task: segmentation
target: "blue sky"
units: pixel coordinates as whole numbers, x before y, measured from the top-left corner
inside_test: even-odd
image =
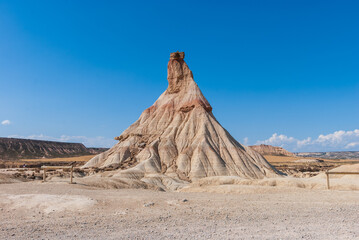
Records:
[[[240,142],[247,144],[266,143],[284,147],[291,151],[316,151],[359,150],[359,30],[359,3],[354,1],[161,1],[20,1],[0,1],[0,137],[20,137],[81,142],[88,146],[112,146],[115,142],[112,137],[117,136],[139,117],[142,111],[151,105],[167,87],[166,69],[170,51],[185,51],[187,63],[193,72],[195,80],[213,107],[214,114],[221,124]]]

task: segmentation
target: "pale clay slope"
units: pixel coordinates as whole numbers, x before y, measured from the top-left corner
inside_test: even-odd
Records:
[[[261,155],[247,147],[240,144],[218,123],[212,113],[212,108],[193,79],[192,72],[184,61],[182,53],[172,53],[168,66],[168,79],[169,85],[167,89],[152,106],[144,111],[138,120],[122,133],[117,144],[107,151],[94,157],[83,168],[97,167],[101,168],[112,167],[120,169],[104,175],[117,178],[137,180],[152,185],[174,190],[184,186],[190,181],[211,176],[236,176],[255,179],[277,176],[279,174]]]

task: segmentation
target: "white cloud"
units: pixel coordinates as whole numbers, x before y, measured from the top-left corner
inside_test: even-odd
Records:
[[[0,123],[3,125],[10,125],[11,124],[10,120],[4,120]]]
[[[347,149],[353,148],[357,146],[359,146],[359,142],[353,142],[348,144],[344,147]]]
[[[247,146],[249,142],[249,138],[247,137],[245,137],[243,143],[243,144]]]
[[[7,137],[14,138],[23,138],[27,139],[44,140],[52,141],[67,142],[83,143],[86,147],[112,147],[116,142],[115,140],[108,138],[107,138],[100,136],[95,137],[77,136],[73,136],[63,135],[59,137],[55,137],[47,136],[43,134],[42,134],[37,135],[24,136],[16,135],[12,135]]]
[[[355,150],[359,150],[359,129],[356,129],[352,131],[345,131],[341,130],[326,135],[320,134],[317,138],[313,139],[309,137],[304,139],[298,139],[281,134],[274,133],[271,137],[265,140],[259,141],[255,144],[265,144],[283,147],[284,148],[290,151],[299,151],[303,152],[308,151],[337,151],[344,150],[342,151]]]

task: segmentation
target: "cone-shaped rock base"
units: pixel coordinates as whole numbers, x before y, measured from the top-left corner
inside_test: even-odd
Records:
[[[116,139],[120,141],[109,150],[92,158],[84,167],[111,168],[118,170],[105,174],[115,178],[130,179],[165,189],[176,189],[196,179],[213,176],[239,176],[245,178],[261,178],[280,174],[261,155],[247,147],[240,144],[219,124],[213,115],[211,107],[194,81],[192,73],[184,61],[184,53],[172,53],[168,65],[168,79],[169,85],[167,89],[152,106],[144,111],[138,120],[134,123]]]

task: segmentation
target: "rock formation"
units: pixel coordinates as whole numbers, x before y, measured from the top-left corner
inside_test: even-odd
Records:
[[[250,148],[263,155],[283,156],[289,156],[293,157],[296,155],[286,150],[281,147],[279,147],[268,145],[262,144],[260,145],[256,145],[250,146]]]
[[[215,176],[239,176],[245,178],[263,178],[267,176],[274,176],[280,174],[260,154],[247,147],[240,144],[221,126],[212,114],[212,108],[193,79],[193,74],[185,62],[183,52],[171,53],[168,65],[168,88],[158,99],[154,104],[143,112],[138,120],[116,138],[119,142],[109,150],[96,156],[86,163],[85,168],[107,168],[118,169],[109,175],[118,178],[129,178],[166,188],[176,189],[176,183],[187,183],[200,178]]]

